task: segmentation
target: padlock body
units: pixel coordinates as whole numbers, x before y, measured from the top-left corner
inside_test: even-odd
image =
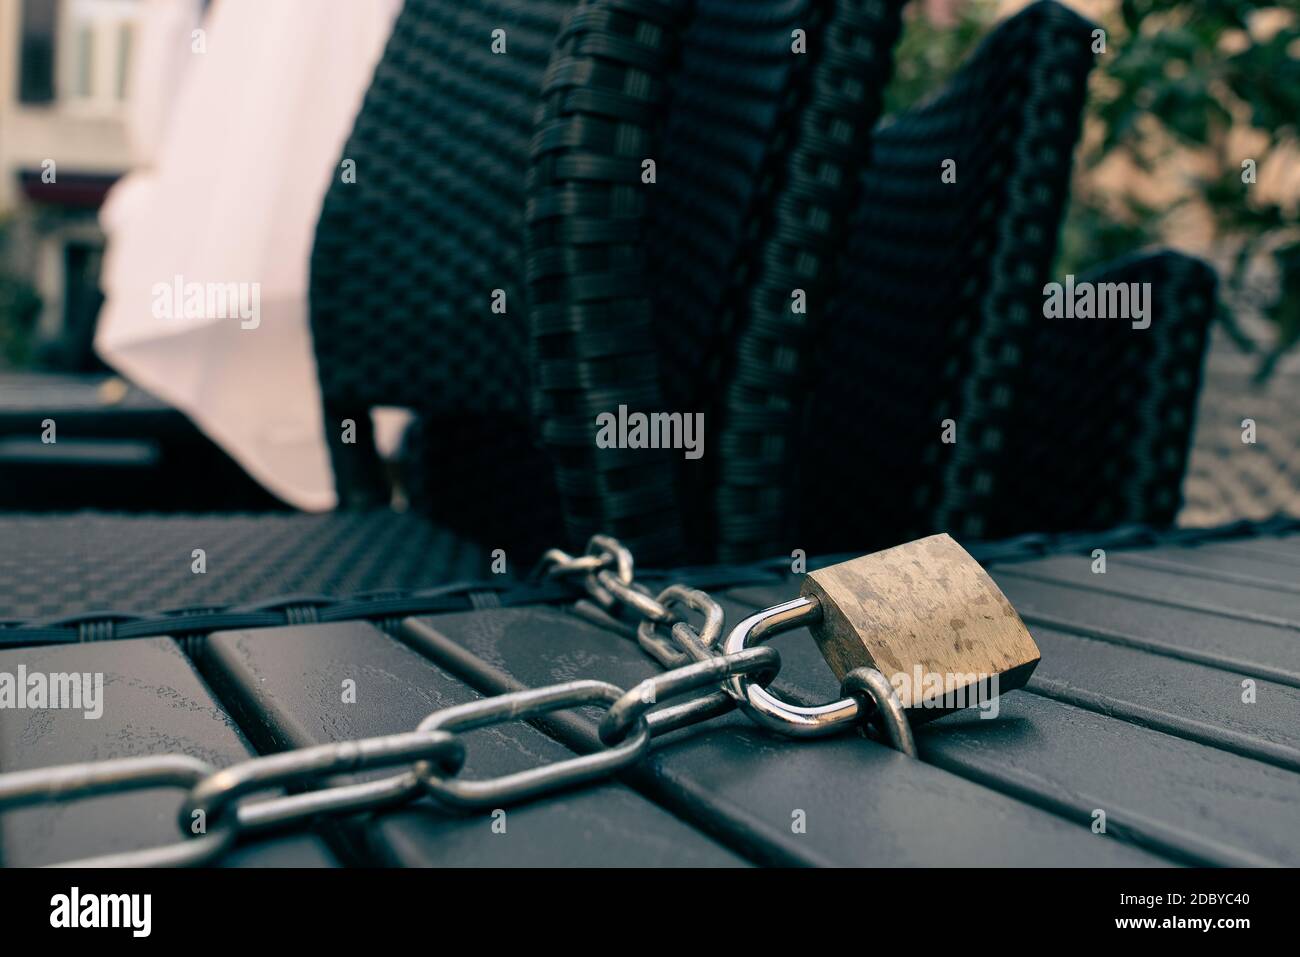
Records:
[[[1039,660],[1040,652],[1017,612],[982,567],[951,537],[942,533],[808,573],[800,592],[819,601],[822,609],[821,621],[809,629],[838,679],[853,669],[866,666],[879,670],[895,687],[912,723],[927,721],[957,709],[978,705],[995,695],[1024,686]]]

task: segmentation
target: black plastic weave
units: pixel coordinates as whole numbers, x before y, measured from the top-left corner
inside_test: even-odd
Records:
[[[839,270],[842,280],[816,347],[816,366],[802,453],[800,547],[819,550],[843,541],[887,541],[937,528],[972,538],[1008,533],[987,512],[992,495],[1000,494],[992,467],[1011,434],[1027,434],[1041,454],[1004,459],[997,476],[1050,459],[1077,476],[1063,485],[1043,481],[1034,500],[1008,498],[1001,508],[1025,515],[1025,525],[1053,528],[1038,511],[1042,499],[1074,496],[1092,466],[1075,458],[1066,419],[1047,429],[1020,400],[1016,385],[1039,360],[1029,343],[1043,332],[1043,287],[1049,278],[1092,61],[1091,24],[1055,3],[1038,3],[997,27],[939,97],[884,124],[876,133],[873,163],[862,176],[861,197]],[[940,442],[946,418],[956,423],[956,444]],[[956,183],[943,182],[946,160],[955,160]]]
[[[511,520],[507,544],[520,547],[549,536],[558,524],[558,501],[531,498],[525,509],[511,496],[490,500],[485,492],[518,482],[553,490],[549,463],[535,452],[529,402],[524,224],[529,149],[544,75],[571,0],[406,0],[374,75],[322,207],[311,261],[311,323],[326,414],[327,437],[333,440],[344,416],[361,423],[374,405],[411,408],[423,421],[410,460],[429,470],[413,476],[414,498],[436,521],[461,525],[490,508]],[[353,486],[377,483],[377,464],[365,461],[369,437],[349,447],[331,440],[331,452],[344,501],[360,500]],[[355,163],[355,182],[347,182],[345,162]],[[476,470],[457,467],[468,458]]]
[[[294,594],[340,596],[376,590],[426,588],[461,578],[481,578],[491,572],[486,550],[417,517],[386,511],[319,514],[130,515],[86,512],[62,514],[0,514],[0,621],[81,615],[101,610],[136,613],[195,606],[232,605]]]
[[[1044,529],[1107,528],[1124,523],[1171,524],[1179,510],[1208,330],[1216,306],[1216,274],[1206,263],[1176,252],[1132,256],[1077,277],[1099,289],[1105,284],[1150,284],[1150,328],[1136,329],[1125,319],[1047,319],[1040,314],[1015,343],[1026,359],[1007,373],[1002,386],[1010,396],[1002,425],[991,421],[981,437],[981,449],[964,471],[950,477],[934,521],[984,537],[1018,534],[1032,527]]]
[[[579,5],[566,23],[548,69],[533,143],[528,210],[528,261],[535,410],[542,442],[554,461],[569,543],[578,544],[600,529],[620,536],[631,548],[654,559],[680,553],[682,539],[676,480],[667,450],[596,449],[596,416],[625,406],[637,411],[664,409],[644,252],[648,196],[659,187],[642,182],[643,160],[652,158],[668,95],[666,79],[676,55],[677,36],[688,5],[684,0],[598,0]]]
[[[213,631],[278,627],[288,624],[368,620],[390,629],[406,616],[545,603],[568,603],[584,595],[579,580],[526,580],[504,575],[483,579],[461,579],[437,586],[387,589],[374,591],[263,596],[251,602],[125,611],[119,608],[77,609],[49,620],[0,619],[0,648],[171,635],[187,643]],[[1194,545],[1217,541],[1281,535],[1300,530],[1300,518],[1280,515],[1259,522],[1241,521],[1212,528],[1177,528],[1125,525],[1094,533],[1030,533],[997,541],[965,543],[970,554],[985,567],[1066,554],[1089,554],[1094,549],[1117,550],[1165,545]],[[654,584],[681,583],[693,588],[712,590],[758,585],[794,585],[789,555],[759,561],[661,570],[638,568],[637,579]],[[808,557],[808,571],[854,557],[858,552]]]
[[[646,252],[655,317],[656,345],[664,365],[664,398],[671,409],[709,410],[719,386],[719,356],[737,324],[736,314],[756,266],[759,234],[783,179],[780,165],[792,145],[793,119],[804,99],[809,71],[824,50],[821,35],[831,3],[814,0],[697,0],[681,39],[681,54],[670,79],[671,105],[656,152],[660,179],[650,195]],[[806,53],[794,53],[795,31],[803,31]]]
[[[606,0],[578,9],[553,62],[535,152],[529,238],[537,409],[547,447],[554,453],[571,540],[609,529],[655,558],[712,554],[719,534],[711,491],[719,479],[716,463],[736,463],[727,476],[745,475],[746,496],[771,475],[753,466],[751,399],[758,391],[788,409],[789,399],[777,394],[791,378],[779,339],[791,332],[786,317],[792,288],[804,285],[815,295],[826,279],[822,261],[836,242],[854,186],[851,171],[865,160],[867,134],[876,118],[901,4],[892,0],[794,0],[772,3],[701,0],[695,3]],[[595,416],[621,406],[633,412],[705,413],[705,458],[697,463],[682,454],[595,448]],[[722,415],[723,378],[732,382],[741,409]],[[642,160],[655,160],[656,182],[642,183]]]
[[[735,289],[736,300],[719,345],[721,385],[713,405],[715,442],[703,495],[714,507],[712,536],[719,558],[732,561],[780,550],[796,529],[796,476],[802,451],[803,405],[809,386],[808,337],[835,317],[829,308],[836,264],[859,187],[858,171],[870,162],[872,131],[881,111],[882,93],[892,71],[892,49],[900,31],[901,0],[837,0],[813,26],[807,73],[791,91],[796,103],[776,144],[769,176],[776,182],[765,204],[753,213],[757,239]]]
[[[341,166],[325,198],[317,229],[311,271],[311,318],[322,389],[328,403],[403,406],[432,412],[515,411],[526,409],[526,316],[523,251],[524,210],[528,151],[543,75],[570,0],[407,0],[397,19],[341,158],[355,162],[356,182],[345,182]],[[506,292],[506,313],[492,313],[493,290]],[[494,30],[505,30],[505,53],[492,52]]]

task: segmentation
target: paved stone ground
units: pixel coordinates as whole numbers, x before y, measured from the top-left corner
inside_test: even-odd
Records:
[[[1243,354],[1230,340],[1216,331],[1207,359],[1188,472],[1184,482],[1184,504],[1177,523],[1186,526],[1216,525],[1240,519],[1263,519],[1283,511],[1300,517],[1300,352],[1292,352],[1277,367],[1262,388],[1251,381],[1259,359]],[[1243,443],[1242,419],[1256,420],[1256,443]]]

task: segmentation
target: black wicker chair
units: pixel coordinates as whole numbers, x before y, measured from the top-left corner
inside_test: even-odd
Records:
[[[1170,253],[1132,260],[1083,280],[1151,282],[1154,301],[1151,328],[1139,332],[1120,320],[1047,320],[1043,309],[1090,67],[1092,25],[1054,3],[1038,3],[998,27],[940,97],[877,130],[873,165],[863,175],[862,199],[840,271],[843,280],[820,336],[803,448],[798,545],[813,550],[855,547],[943,530],[971,538],[1005,536],[1021,532],[1104,527],[1122,521],[1169,524],[1177,508],[1206,333],[1214,307],[1214,274],[1201,262]],[[945,159],[956,160],[956,183],[944,183],[939,174]],[[945,418],[956,424],[956,444],[939,441]]]
[[[561,530],[550,465],[531,440],[524,247],[524,222],[529,148],[545,72],[572,0],[546,0],[525,4],[487,0],[410,0],[400,13],[343,155],[356,161],[356,183],[335,180],[323,205],[312,258],[311,313],[332,458],[342,501],[352,504],[386,500],[387,490],[370,437],[343,445],[341,422],[368,423],[371,407],[386,405],[408,407],[420,417],[417,433],[407,438],[412,504],[471,537],[534,550],[557,540]],[[495,30],[503,30],[504,53],[492,50]]]
[[[766,499],[768,437],[789,425],[791,371],[782,339],[791,334],[790,295],[795,286],[819,297],[854,193],[898,33],[901,0],[745,0],[698,0],[693,4],[611,0],[590,5],[567,30],[550,69],[545,110],[535,145],[529,243],[536,406],[542,441],[554,457],[569,538],[573,543],[598,530],[612,531],[648,560],[714,556],[718,538],[736,534],[717,523],[754,522],[715,502],[712,490],[725,475],[723,498]],[[622,405],[634,411],[704,412],[708,424],[725,415],[725,428],[698,463],[673,453],[595,448],[594,416]],[[643,159],[655,159],[657,182],[641,183]],[[777,399],[764,407],[754,401],[759,393]]]

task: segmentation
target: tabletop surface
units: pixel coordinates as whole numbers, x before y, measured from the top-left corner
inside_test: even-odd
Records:
[[[618,778],[488,814],[447,813],[428,800],[242,846],[226,860],[231,866],[447,865],[1029,865],[1070,866],[1300,864],[1300,534],[1107,550],[1104,573],[1091,553],[985,563],[1033,633],[1043,657],[1026,688],[1003,696],[995,719],[968,709],[918,727],[919,761],[856,733],[809,743],[774,737],[735,713],[665,737],[642,763]],[[69,710],[0,710],[0,771],[132,754],[184,751],[221,766],[253,753],[412,729],[429,711],[506,690],[578,678],[600,678],[627,688],[659,668],[635,644],[558,606],[494,607],[407,619],[387,633],[362,620],[226,631],[182,643],[159,637],[0,649],[0,671],[102,672],[104,709],[97,720]],[[37,864],[171,840],[180,794],[158,789],[0,815],[0,862],[11,865]],[[599,713],[585,709],[469,733],[466,777],[482,777],[533,766],[591,748]],[[811,703],[836,697],[836,682],[805,631],[775,638],[784,665],[775,686],[791,699]],[[729,622],[799,592],[791,579],[718,590]],[[356,700],[340,692],[351,681]]]

